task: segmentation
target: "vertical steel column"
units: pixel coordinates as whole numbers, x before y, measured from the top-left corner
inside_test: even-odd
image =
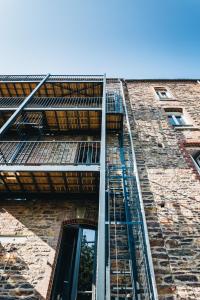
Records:
[[[21,104],[15,111],[11,116],[0,129],[0,138],[5,132],[12,124],[15,120],[16,118],[19,114],[32,98],[39,89],[48,78],[50,75],[51,74],[47,74],[43,79],[35,88],[30,94],[31,95],[27,96]]]
[[[83,228],[79,227],[78,233],[78,237],[76,249],[76,254],[74,268],[73,277],[73,281],[71,295],[71,300],[75,300],[77,299],[78,285],[78,281],[80,265],[81,247],[81,243],[83,235]]]
[[[99,206],[98,229],[97,252],[97,264],[96,287],[96,300],[105,300],[105,180],[106,172],[105,168],[106,160],[106,75],[104,75],[103,86],[102,110],[101,135],[101,139],[100,168],[100,176],[99,199]]]

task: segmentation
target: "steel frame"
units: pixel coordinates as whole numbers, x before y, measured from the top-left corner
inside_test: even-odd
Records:
[[[51,201],[55,201],[56,202],[57,200],[66,201],[66,191],[61,193],[56,193],[56,197],[55,198],[55,194],[47,192],[33,192],[35,193],[27,192],[12,192],[8,191],[6,192],[1,192],[1,201],[5,200],[5,201],[9,200],[18,201],[18,199],[26,201],[37,200],[47,202]],[[93,192],[93,193],[84,192],[80,194],[81,193],[75,192],[68,192],[67,195],[67,200],[72,200],[76,201],[83,200],[87,199],[88,200],[96,202],[98,198],[98,193]]]
[[[119,142],[120,146],[120,155],[122,166],[121,165],[122,171],[122,178],[123,186],[124,198],[125,208],[126,222],[127,227],[128,243],[130,256],[131,260],[130,265],[131,263],[132,278],[133,282],[132,282],[134,289],[134,300],[138,300],[137,289],[137,276],[138,278],[137,272],[137,268],[135,250],[135,241],[133,236],[132,227],[132,220],[130,210],[129,197],[129,193],[128,191],[130,187],[128,187],[127,177],[126,170],[126,164],[124,155],[123,134],[123,132]]]
[[[76,248],[76,252],[75,263],[73,275],[73,281],[71,295],[70,300],[75,300],[77,298],[78,280],[80,264],[81,248],[81,242],[83,235],[83,228],[81,227],[79,227],[78,232],[78,236]]]
[[[105,199],[106,192],[105,191],[105,187],[106,165],[106,75],[104,75],[103,87],[102,110],[101,136],[101,140],[100,163],[100,174],[99,197],[99,206],[98,229],[97,252],[97,263],[96,284],[96,300],[105,300],[105,214],[106,210]]]
[[[0,141],[0,165],[31,165],[29,166],[41,164],[39,165],[47,165],[99,165],[100,147],[100,142],[98,141],[86,142],[88,141],[79,141],[75,142],[71,141],[43,141]]]
[[[25,107],[35,94],[40,88],[48,78],[50,75],[51,74],[47,74],[40,82],[30,94],[30,95],[25,98],[24,100],[11,116],[0,129],[0,138],[12,124],[23,109]]]
[[[38,171],[45,172],[58,172],[58,168],[59,170],[59,172],[98,172],[101,170],[100,169],[99,165],[54,165],[45,165],[41,164],[41,165],[35,165],[37,166],[31,165],[1,165],[1,171],[4,172],[24,172],[22,171],[29,172],[34,172]],[[41,168],[42,165],[42,169]]]
[[[101,97],[87,97],[89,98],[83,97],[33,97],[26,107],[25,106],[24,110],[43,109],[48,110],[63,109],[61,110],[70,109],[101,109],[101,105],[102,99]],[[16,109],[23,101],[26,97],[0,97],[1,102],[0,103],[0,110],[12,109]]]
[[[147,265],[149,276],[148,280],[149,280],[151,288],[151,299],[156,300],[158,300],[158,296],[157,291],[155,277],[152,258],[150,245],[148,232],[145,215],[144,206],[143,202],[141,189],[139,176],[136,159],[133,141],[131,132],[131,128],[128,115],[128,111],[126,105],[125,97],[124,93],[123,84],[122,80],[120,80],[121,89],[126,120],[127,124],[128,133],[130,141],[131,150],[130,152],[132,156],[133,168],[133,174],[132,174],[135,178],[136,183],[138,192],[139,207],[142,225],[143,231],[144,247],[143,251],[145,251],[147,261]]]
[[[104,78],[102,75],[50,75],[49,80],[46,82],[56,82],[54,81],[63,82],[103,82]],[[29,82],[38,82],[46,75],[0,75],[0,82],[5,82],[3,83],[10,82],[24,82],[22,81]]]

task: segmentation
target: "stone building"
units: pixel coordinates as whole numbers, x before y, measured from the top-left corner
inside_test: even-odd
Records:
[[[158,299],[162,300],[183,299],[200,299],[200,216],[199,212],[200,194],[200,85],[198,80],[127,80],[108,78],[104,76],[83,76],[49,75],[9,76],[0,76],[0,250],[0,300],[24,299],[29,300],[63,300],[67,299],[88,300]]]

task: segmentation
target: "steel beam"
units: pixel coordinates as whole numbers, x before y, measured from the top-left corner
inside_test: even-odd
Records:
[[[16,110],[11,116],[0,129],[0,137],[4,134],[13,123],[14,122],[16,118],[20,113],[23,109],[28,103],[39,89],[44,83],[48,78],[50,75],[51,74],[47,74],[43,79],[35,88],[30,94],[30,95],[25,98],[24,100]]]
[[[23,109],[26,111],[101,111],[101,108],[93,107],[95,108],[87,107],[70,107],[72,108],[64,107],[49,107],[51,106],[42,108],[39,107],[39,108],[34,107],[36,108],[30,108],[32,107],[28,108],[29,107]]]
[[[98,172],[100,171],[100,167],[97,165],[51,165],[44,165],[42,164],[40,165],[0,165],[0,168],[2,172],[24,172],[22,171],[29,172],[34,172],[38,171],[47,172],[92,172]]]
[[[81,243],[83,236],[83,228],[79,227],[78,234],[78,238],[77,242],[76,251],[75,261],[73,275],[73,281],[71,295],[70,300],[75,300],[77,299],[78,285],[78,279],[80,270],[80,266],[81,248]]]
[[[97,252],[97,264],[96,285],[96,300],[105,300],[105,206],[105,181],[106,171],[105,167],[106,161],[106,76],[104,75],[103,87],[102,110],[101,134],[101,138],[100,167],[100,176],[99,199],[99,206],[98,229]]]
[[[70,108],[64,107],[63,108],[59,107],[38,107],[30,108],[26,107],[25,109],[24,107],[24,111],[30,111],[28,112],[35,111],[101,111],[101,108],[82,107],[74,107]],[[6,108],[0,108],[0,111],[15,111],[17,107],[8,107]]]

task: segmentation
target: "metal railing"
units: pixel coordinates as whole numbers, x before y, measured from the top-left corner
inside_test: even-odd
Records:
[[[103,82],[103,78],[104,79],[103,75],[51,75],[47,81],[47,82],[54,81],[89,81],[99,81]]]
[[[27,108],[29,109],[34,108],[85,108],[101,108],[102,101],[102,97],[33,97],[30,101],[26,107]],[[15,108],[19,106],[23,101],[26,98],[22,97],[1,97],[0,100],[0,108]]]
[[[120,93],[120,91],[116,91],[110,92],[109,90],[106,95],[106,112],[109,113],[123,113],[122,97]]]
[[[28,104],[25,109],[38,108],[38,109],[45,108],[51,109],[62,108],[97,108],[101,108],[102,104],[102,97],[33,97]],[[123,113],[122,99],[120,93],[108,93],[106,97],[106,113]],[[16,108],[22,103],[25,98],[23,97],[0,97],[0,109],[12,108]]]
[[[13,81],[11,82],[20,81],[40,81],[47,75],[0,75],[0,81],[7,81],[5,82]]]
[[[0,108],[16,108],[22,103],[25,98],[26,97],[0,97]]]
[[[99,81],[103,82],[103,75],[51,75],[47,81],[48,82],[54,82],[58,81],[60,82],[65,81],[69,82],[72,81],[88,81],[86,82],[93,81]],[[9,82],[9,81],[13,82],[20,81],[20,82],[27,81],[33,81],[33,82],[37,81],[41,81],[45,76],[46,75],[0,75],[0,81],[2,81]]]
[[[157,300],[158,298],[153,265],[152,259],[149,239],[146,220],[142,195],[139,176],[137,167],[137,163],[135,153],[128,113],[123,87],[123,83],[121,81],[121,89],[122,93],[125,116],[126,122],[126,126],[123,135],[123,140],[124,164],[126,171],[127,193],[129,201],[129,216],[132,221],[132,232],[135,242],[136,248],[135,255],[136,253],[137,269],[137,281],[139,286],[140,292],[140,299],[149,300]]]
[[[100,142],[96,141],[92,142],[77,141],[79,142],[61,141],[1,141],[0,144],[0,165],[65,165],[69,165],[84,164],[88,165],[95,164],[99,164],[100,156]]]

